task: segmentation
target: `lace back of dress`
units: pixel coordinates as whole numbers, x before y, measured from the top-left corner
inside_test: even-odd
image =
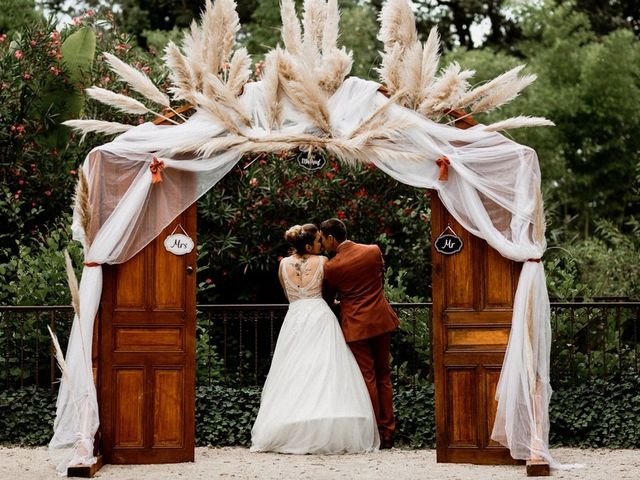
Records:
[[[322,298],[322,287],[324,259],[321,256],[315,267],[309,265],[305,266],[312,271],[306,273],[303,266],[299,269],[302,273],[302,281],[296,282],[295,279],[300,280],[300,277],[294,276],[293,279],[289,272],[288,266],[295,268],[296,264],[300,264],[300,261],[293,257],[284,258],[281,263],[282,275],[285,285],[287,298],[291,302],[302,299],[317,298]],[[310,281],[306,280],[310,275]]]

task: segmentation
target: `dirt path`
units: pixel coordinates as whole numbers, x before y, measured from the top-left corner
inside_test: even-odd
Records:
[[[388,450],[376,454],[331,456],[304,456],[269,454],[254,454],[243,448],[197,448],[195,463],[184,464],[123,466],[107,465],[94,478],[120,480],[227,479],[360,479],[375,480],[432,479],[447,480],[451,479],[508,480],[526,477],[524,466],[478,466],[462,464],[436,464],[434,450]],[[640,478],[640,450],[583,450],[561,448],[552,451],[557,460],[563,463],[583,463],[585,468],[567,471],[555,470],[551,473],[555,478],[562,479],[636,480]],[[0,448],[0,479],[13,480],[23,479],[33,480],[57,478],[45,448]]]

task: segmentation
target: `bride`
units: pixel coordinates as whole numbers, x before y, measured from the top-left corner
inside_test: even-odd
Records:
[[[277,341],[270,370],[263,389],[259,412],[252,430],[252,452],[268,451],[297,454],[329,454],[371,452],[378,449],[380,441],[370,397],[358,365],[346,343],[336,317],[322,297],[323,269],[326,258],[321,255],[320,233],[314,224],[292,226],[285,234],[285,239],[295,247],[295,253],[281,261],[279,271],[280,281],[290,304]]]

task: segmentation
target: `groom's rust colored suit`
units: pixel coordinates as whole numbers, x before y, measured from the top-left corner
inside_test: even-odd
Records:
[[[393,396],[390,374],[390,332],[396,329],[399,324],[399,319],[384,296],[384,261],[378,245],[364,245],[347,240],[339,244],[334,257],[326,263],[324,269],[325,297],[331,306],[337,294],[340,304],[341,327],[346,341],[350,347],[361,370],[369,392],[383,443],[392,439],[395,429],[395,421],[392,404]]]

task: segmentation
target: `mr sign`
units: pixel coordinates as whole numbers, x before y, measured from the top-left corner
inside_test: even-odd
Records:
[[[437,238],[434,243],[434,246],[437,252],[446,255],[451,255],[457,253],[461,251],[463,247],[463,240],[457,236],[450,226],[447,227]]]
[[[194,242],[184,231],[180,225],[180,227],[185,234],[177,233],[173,233],[165,238],[164,243],[163,241],[166,250],[175,255],[184,255],[189,253],[193,250],[194,246]],[[177,226],[174,231],[177,230]]]

